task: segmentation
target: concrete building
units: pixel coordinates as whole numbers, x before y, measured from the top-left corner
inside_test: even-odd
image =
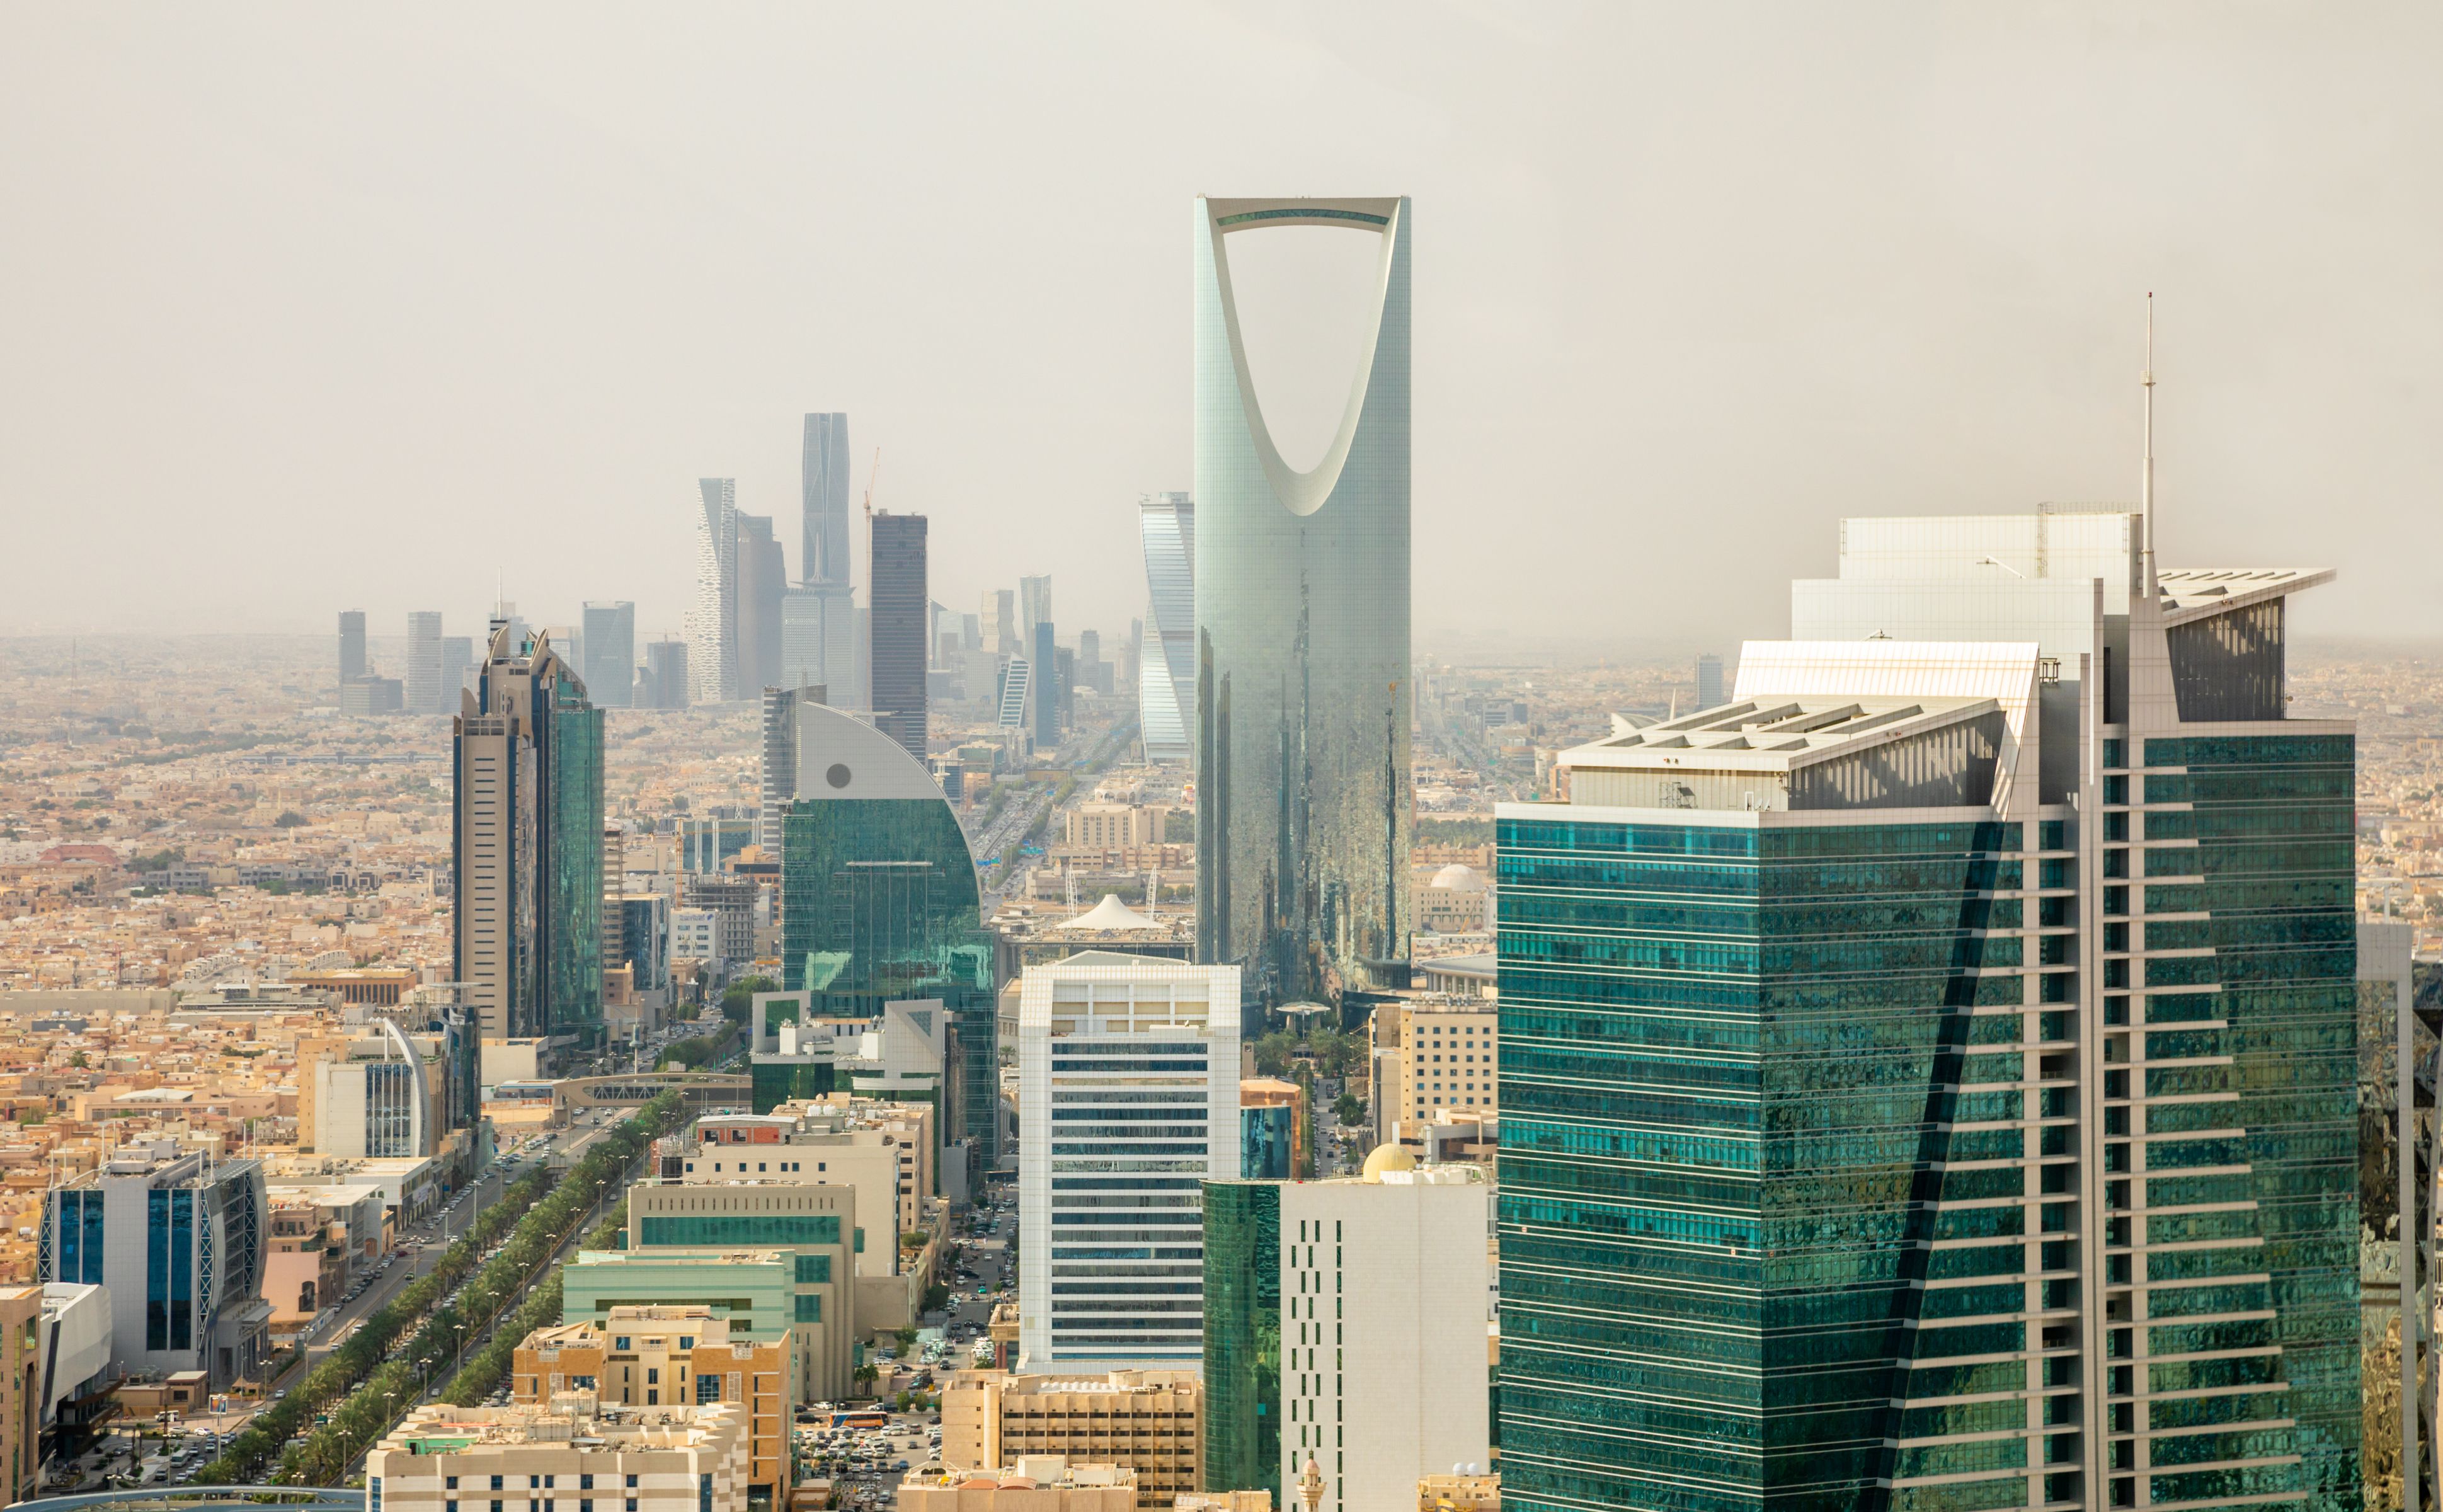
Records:
[[[0,1287],[0,1465],[7,1466],[9,1501],[13,1503],[25,1501],[38,1493],[43,1457],[41,1432],[46,1413],[46,1345],[45,1288],[39,1284]]]
[[[852,1298],[845,1266],[827,1265],[823,1258],[776,1246],[728,1250],[580,1251],[563,1270],[563,1320],[608,1327],[611,1309],[621,1306],[706,1307],[728,1324],[732,1341],[779,1346],[787,1355],[790,1398],[798,1403],[845,1396],[853,1369]]]
[[[44,1376],[40,1412],[44,1427],[74,1432],[101,1420],[113,1408],[109,1388],[113,1378],[112,1304],[106,1288],[99,1285],[53,1282],[42,1283],[43,1301],[41,1318]]]
[[[1019,1233],[1022,1366],[1032,1371],[1086,1370],[1198,1360],[1202,1351],[1198,1193],[1203,1180],[1236,1176],[1240,1164],[1240,969],[1093,951],[1027,969],[1020,986],[1019,1017]]]
[[[342,687],[368,673],[366,621],[363,610],[341,611],[339,617],[338,681]]]
[[[463,695],[453,743],[453,959],[463,1002],[483,1038],[597,1036],[601,1026],[601,846],[603,828],[603,715],[589,700],[583,684],[544,637],[519,646],[505,621],[495,628],[475,691]]]
[[[122,1373],[204,1371],[215,1388],[253,1374],[265,1358],[271,1305],[263,1300],[268,1206],[263,1169],[253,1160],[217,1162],[166,1143],[122,1147],[101,1168],[68,1179],[46,1194],[39,1252],[39,1280],[104,1286],[111,1300],[114,1361]]]
[[[781,661],[783,626],[783,601],[787,589],[785,561],[771,517],[741,513],[736,518],[740,536],[736,547],[738,593],[738,698],[751,701],[762,688],[779,684]]]
[[[1013,1374],[996,1371],[960,1371],[948,1376],[942,1392],[942,1463],[954,1469],[977,1469],[1013,1464],[1022,1456],[1057,1455],[1078,1462],[1112,1464],[1134,1472],[1138,1506],[1169,1506],[1180,1494],[1203,1488],[1203,1384],[1192,1371],[1125,1371],[1095,1376]]]
[[[1376,1006],[1368,1024],[1377,1139],[1415,1142],[1442,1109],[1497,1110],[1499,1105],[1499,1004],[1493,1000],[1435,996],[1394,998]]]
[[[407,616],[405,695],[405,711],[420,714],[451,712],[456,707],[455,690],[445,690],[442,685],[442,615],[438,612],[412,612]]]
[[[396,1023],[386,1018],[373,1021],[368,1036],[346,1043],[344,1055],[313,1063],[312,1136],[300,1141],[319,1153],[356,1158],[411,1158],[432,1155],[447,1115],[427,1077],[424,1058]]]
[[[1487,879],[1478,871],[1460,862],[1439,867],[1414,887],[1412,896],[1413,917],[1417,929],[1441,933],[1469,933],[1488,931],[1493,925],[1493,895]]]
[[[340,692],[340,709],[343,714],[369,716],[400,713],[406,709],[404,686],[399,679],[368,674],[342,683]]]
[[[1342,989],[1404,986],[1407,951],[1411,775],[1409,323],[1412,205],[1405,197],[1199,199],[1194,204],[1196,362],[1194,589],[1198,666],[1195,708],[1199,933],[1203,959],[1244,964],[1256,994],[1278,1000],[1336,1001]],[[1380,248],[1375,304],[1341,424],[1320,462],[1301,473],[1282,459],[1252,386],[1227,251],[1229,239],[1295,226],[1372,237]]]
[[[1681,1502],[1696,1473],[1723,1504],[1802,1497],[1815,1506],[2359,1506],[2361,1429],[2353,725],[2292,715],[2286,674],[2287,599],[2331,576],[2318,568],[2158,567],[2148,510],[2113,506],[1994,516],[1843,521],[1838,576],[1792,584],[1792,641],[1746,644],[1727,704],[1565,751],[1570,802],[1497,806],[1505,1133],[1501,1162],[1503,1500],[1515,1507]]]
[[[1090,802],[1071,807],[1064,816],[1063,842],[1074,849],[1128,850],[1165,842],[1170,808],[1161,805]]]
[[[938,1464],[909,1469],[896,1490],[897,1512],[1133,1512],[1138,1501],[1134,1471],[1110,1464],[1073,1464],[1064,1455],[1029,1455],[1005,1467],[966,1467],[953,1471]]]
[[[1307,1143],[1306,1093],[1297,1082],[1259,1078],[1240,1080],[1241,1152],[1239,1174],[1245,1179],[1293,1180],[1311,1174],[1311,1160]]]
[[[634,1408],[604,1405],[588,1393],[569,1392],[545,1405],[463,1408],[441,1404],[416,1407],[368,1453],[365,1466],[367,1512],[488,1512],[495,1502],[528,1512],[748,1512],[750,1477],[748,1416],[739,1404]]]
[[[629,1407],[729,1404],[744,1408],[748,1429],[749,1501],[779,1504],[794,1483],[790,1430],[797,1400],[789,1342],[731,1338],[729,1320],[714,1317],[708,1307],[614,1306],[603,1322],[582,1321],[536,1330],[515,1351],[511,1385],[514,1401],[541,1407],[569,1392],[593,1392],[601,1402]]]
[[[713,1183],[658,1180],[634,1185],[629,1195],[628,1256],[643,1259],[677,1253],[718,1254],[750,1248],[785,1250],[794,1256],[791,1321],[810,1325],[803,1333],[802,1396],[809,1400],[845,1396],[854,1364],[855,1257],[866,1245],[896,1244],[887,1212],[868,1234],[857,1217],[855,1187],[741,1179]],[[693,1299],[662,1297],[634,1299],[656,1301],[702,1300],[711,1292]]]
[[[643,664],[636,680],[636,707],[660,710],[680,710],[689,707],[694,696],[689,669],[689,641],[667,639],[647,644],[644,651]]]

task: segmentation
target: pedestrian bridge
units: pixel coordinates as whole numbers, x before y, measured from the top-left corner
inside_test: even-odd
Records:
[[[285,1485],[207,1485],[180,1484],[96,1491],[32,1500],[10,1504],[7,1512],[70,1512],[74,1509],[106,1507],[115,1512],[198,1512],[216,1507],[264,1507],[279,1512],[365,1512],[366,1494],[360,1489]]]
[[[748,1075],[704,1072],[655,1072],[560,1079],[553,1084],[556,1110],[562,1115],[603,1107],[634,1108],[675,1088],[683,1092],[686,1111],[692,1116],[719,1109],[747,1109],[752,1107],[752,1081]]]

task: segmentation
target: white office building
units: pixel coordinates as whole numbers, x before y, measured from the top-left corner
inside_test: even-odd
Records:
[[[1483,1388],[1492,1298],[1489,1245],[1493,1189],[1479,1166],[1419,1166],[1410,1152],[1393,1144],[1376,1149],[1360,1178],[1282,1184],[1279,1194],[1282,1486],[1294,1486],[1312,1456],[1325,1482],[1320,1512],[1412,1512],[1419,1478],[1490,1460],[1488,1398]]]
[[[1141,1367],[1200,1368],[1203,1357],[1203,1264],[1201,1185],[1207,1178],[1236,1177],[1239,1160],[1240,968],[1087,950],[1025,971],[1019,1006],[1021,1369],[1090,1373]]]

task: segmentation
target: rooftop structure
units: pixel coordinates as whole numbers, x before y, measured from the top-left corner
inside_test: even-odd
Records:
[[[942,1395],[942,1464],[952,1470],[1006,1466],[1032,1455],[1058,1455],[1071,1460],[1106,1459],[1133,1474],[1137,1506],[1168,1506],[1179,1493],[1203,1487],[1202,1418],[1203,1387],[1193,1371],[1130,1371],[1092,1376],[1030,1374],[1013,1375],[995,1371],[959,1371],[946,1377]]]
[[[441,1404],[416,1407],[366,1457],[366,1503],[388,1512],[445,1512],[448,1503],[516,1490],[522,1500],[595,1500],[606,1505],[634,1503],[634,1512],[744,1512],[748,1504],[748,1438],[745,1411],[737,1404],[634,1408],[611,1406],[585,1392],[569,1392],[547,1404],[469,1409]]]

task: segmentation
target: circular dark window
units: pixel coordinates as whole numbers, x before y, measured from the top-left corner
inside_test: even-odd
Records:
[[[845,787],[850,783],[852,775],[849,767],[843,764],[834,764],[827,769],[826,778],[828,784],[836,789]]]

